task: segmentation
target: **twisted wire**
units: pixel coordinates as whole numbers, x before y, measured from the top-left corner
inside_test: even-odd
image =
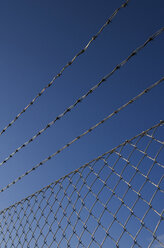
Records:
[[[62,75],[66,68],[67,68],[72,65],[75,60],[86,51],[92,42],[102,33],[106,26],[107,26],[111,23],[113,19],[121,9],[126,7],[130,0],[126,0],[119,8],[117,8],[105,23],[100,29],[89,41],[86,46],[77,53],[61,70],[58,74],[54,76],[52,80],[40,91],[26,107],[10,122],[0,133],[1,136],[9,127],[10,127],[16,122],[23,113],[25,113],[28,108],[33,105],[36,100],[44,93],[46,89],[50,87],[54,82],[54,81]]]
[[[86,93],[75,101],[74,104],[70,105],[64,112],[57,116],[54,120],[49,123],[42,129],[36,134],[23,144],[20,146],[6,158],[1,162],[0,161],[0,166],[4,165],[9,159],[10,159],[23,148],[27,146],[28,144],[32,142],[45,131],[54,124],[55,124],[56,121],[61,119],[63,117],[86,98],[86,97],[92,93],[102,84],[110,77],[119,69],[123,66],[135,55],[141,50],[150,42],[153,40],[164,31],[164,27],[163,27],[151,36],[140,46],[133,50],[131,54],[119,64],[116,66],[114,68],[110,73],[103,77],[99,83],[94,86]]]
[[[152,89],[158,85],[162,82],[164,81],[164,77],[162,78],[141,92],[136,96],[120,107],[114,111],[102,120],[84,132],[68,143],[51,155],[39,163],[29,170],[27,171],[16,179],[0,190],[0,193],[5,191],[5,190],[9,188],[16,183],[29,174],[38,168],[49,160],[53,158],[55,156],[60,153],[65,149],[84,136],[89,133],[102,124],[106,121],[113,116],[117,114],[122,110],[128,106],[128,105],[133,103],[143,95],[148,92]]]

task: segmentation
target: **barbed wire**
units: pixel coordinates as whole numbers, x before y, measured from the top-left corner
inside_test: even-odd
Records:
[[[148,92],[152,89],[158,85],[162,82],[164,81],[164,77],[162,77],[162,78],[141,92],[136,96],[120,107],[114,111],[102,120],[84,132],[68,143],[64,146],[48,157],[36,165],[31,169],[27,171],[16,179],[0,190],[0,193],[4,192],[5,190],[9,188],[13,185],[15,184],[23,178],[29,174],[34,171],[49,160],[53,158],[55,156],[60,153],[71,145],[75,142],[80,139],[84,136],[89,133],[102,124],[110,118],[118,113],[129,105],[133,103],[143,95]]]
[[[74,104],[70,105],[63,113],[57,116],[54,120],[49,123],[42,129],[36,134],[27,141],[20,146],[5,159],[1,162],[0,161],[0,166],[4,165],[9,159],[10,159],[23,148],[25,147],[32,142],[45,131],[54,124],[55,124],[56,121],[61,119],[63,117],[86,98],[86,97],[92,93],[102,84],[110,77],[119,69],[123,66],[135,55],[141,50],[150,42],[153,40],[164,31],[164,27],[162,28],[156,32],[151,36],[140,46],[133,50],[131,54],[119,64],[115,66],[113,70],[108,74],[102,78],[99,82],[99,83],[94,86],[86,93],[75,101]]]
[[[50,83],[45,86],[33,99],[16,117],[0,132],[0,136],[1,135],[10,127],[16,122],[23,113],[25,113],[28,108],[33,105],[36,100],[44,93],[46,89],[50,87],[54,82],[54,81],[62,75],[66,68],[67,68],[72,65],[75,60],[87,50],[90,45],[102,32],[105,28],[107,26],[111,23],[113,19],[121,9],[126,7],[128,4],[130,0],[126,0],[119,8],[117,8],[105,23],[100,29],[89,41],[85,47],[72,58],[72,60],[67,63],[56,76],[54,76]]]

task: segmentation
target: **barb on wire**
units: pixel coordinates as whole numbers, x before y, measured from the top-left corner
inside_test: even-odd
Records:
[[[159,134],[160,129],[164,121],[160,121],[158,124],[137,135],[80,167],[54,182],[7,208],[0,211],[0,226],[1,230],[0,241],[0,246],[6,247],[11,246],[18,247],[30,246],[41,247],[47,246],[66,247],[72,247],[76,246],[89,247],[118,247],[122,248],[126,246],[127,248],[140,247],[163,247],[163,241],[160,237],[159,232],[163,223],[162,197],[160,193],[163,187],[163,181],[164,177],[159,172],[161,171],[157,162],[158,157],[162,154],[162,148],[164,148],[164,143]],[[154,169],[156,171],[155,176],[151,177]],[[159,148],[153,151],[154,145]],[[151,156],[154,156],[154,161],[150,160]],[[153,183],[153,188],[150,187],[149,183]],[[140,147],[143,141],[145,146]],[[137,147],[141,156],[138,156]],[[142,206],[144,206],[144,210],[140,211]],[[133,163],[135,170],[132,170]],[[142,178],[139,179],[139,173]],[[150,225],[150,219],[153,224]],[[131,144],[135,145],[132,148]]]
[[[126,7],[130,0],[126,0],[119,8],[117,8],[106,22],[100,29],[89,41],[85,47],[72,58],[72,60],[67,63],[56,76],[54,76],[52,80],[41,90],[27,106],[11,121],[0,133],[1,136],[9,127],[10,127],[14,124],[23,113],[25,113],[28,108],[33,105],[36,100],[44,93],[46,89],[50,87],[54,82],[54,81],[62,75],[66,68],[67,68],[72,65],[75,60],[87,50],[90,45],[102,32],[105,28],[105,27],[109,25],[113,19],[121,9]]]
[[[152,89],[158,85],[162,82],[164,81],[164,77],[162,78],[141,92],[136,96],[120,107],[114,111],[102,120],[84,132],[68,143],[64,146],[48,157],[36,165],[31,169],[27,171],[22,175],[20,176],[12,182],[10,183],[6,186],[0,190],[0,193],[3,192],[10,187],[32,172],[38,168],[49,160],[53,158],[55,156],[60,153],[71,145],[78,140],[95,129],[96,128],[115,115],[118,114],[118,113],[129,105],[133,103],[143,95],[148,92]]]
[[[147,39],[142,45],[138,47],[134,50],[132,52],[128,57],[119,64],[116,66],[114,68],[110,73],[103,77],[99,83],[94,86],[85,94],[76,100],[75,103],[70,106],[61,114],[57,116],[54,120],[49,123],[41,130],[27,141],[19,147],[13,152],[5,159],[1,162],[0,161],[0,166],[4,165],[9,159],[10,159],[23,148],[27,146],[28,144],[32,142],[45,131],[54,124],[55,124],[56,121],[61,119],[63,117],[86,98],[86,97],[92,93],[102,84],[110,77],[119,69],[123,66],[135,55],[141,50],[150,42],[153,40],[164,31],[164,28],[162,28],[159,30]]]

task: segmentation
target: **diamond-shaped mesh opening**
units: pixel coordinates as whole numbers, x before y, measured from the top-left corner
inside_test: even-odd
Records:
[[[150,131],[126,142],[92,162],[85,165],[48,186],[29,197],[0,212],[0,247],[40,247],[88,247],[92,248],[101,247],[164,247],[164,240],[163,205],[164,181],[162,175],[164,166],[162,164],[164,155],[163,142],[161,138],[162,125],[158,125]]]

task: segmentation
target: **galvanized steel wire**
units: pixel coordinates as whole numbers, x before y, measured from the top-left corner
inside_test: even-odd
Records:
[[[72,110],[75,107],[85,99],[85,98],[96,90],[102,84],[118,70],[128,62],[133,56],[139,54],[137,53],[143,49],[143,48],[157,37],[164,31],[164,27],[162,28],[156,32],[151,36],[141,45],[132,51],[132,53],[125,59],[122,62],[115,66],[113,70],[101,79],[99,83],[94,86],[82,96],[79,98],[70,106],[62,113],[55,118],[54,120],[49,123],[42,129],[36,134],[27,141],[20,146],[6,158],[1,162],[0,161],[0,166],[4,165],[10,159],[17,153],[22,149],[32,142],[45,131],[54,124],[55,124],[55,122],[59,120]],[[161,79],[162,81],[164,80],[162,79]]]
[[[129,248],[138,247],[160,247],[164,246],[161,236],[161,229],[164,220],[161,195],[158,192],[164,192],[163,183],[163,177],[160,170],[164,167],[161,160],[163,152],[164,142],[161,138],[161,134],[164,121],[160,121],[159,123],[143,132],[126,141],[109,151],[103,154],[77,169],[26,198],[1,211],[0,212],[0,225],[1,229],[0,242],[1,247],[62,247],[125,247]],[[148,186],[151,181],[153,187]],[[147,187],[149,187],[149,195],[147,192]],[[150,218],[154,221],[150,224]],[[153,148],[156,147],[155,154]]]
[[[164,141],[162,138],[161,131],[164,125],[164,121],[160,121],[159,123],[137,135],[132,138],[127,140],[77,169],[20,201],[0,211],[0,247],[14,247],[18,248],[23,247],[36,247],[40,248],[51,247],[82,247],[92,248],[125,247],[129,248],[144,247],[152,248],[157,247],[164,247],[161,230],[164,223],[164,212],[162,204],[162,195],[164,192],[164,175],[161,173],[164,168],[163,160],[164,154]],[[56,122],[68,113],[94,91],[134,56],[164,31],[163,27],[147,39],[143,44],[132,51],[129,56],[120,63],[114,67],[112,71],[102,78],[100,82],[94,86],[86,93],[78,99],[62,113],[31,138],[19,147],[4,160],[0,164],[3,165],[19,151],[33,141]],[[164,77],[163,77],[148,87],[100,121],[82,133],[64,146],[1,189],[0,194],[34,171],[61,152],[111,118],[129,105],[133,103],[146,93],[155,87],[164,82]],[[86,51],[92,42],[96,39],[122,8],[126,7],[130,0],[128,0],[118,8],[96,34],[81,51],[74,56],[51,81],[48,85],[43,88],[40,92],[0,133],[1,136],[9,127],[13,125],[16,121],[54,82],[78,57]]]
[[[80,139],[84,136],[92,131],[99,126],[112,117],[118,113],[129,105],[133,103],[143,95],[148,92],[152,89],[157,86],[164,81],[164,77],[159,80],[145,89],[136,96],[135,97],[131,99],[120,107],[114,111],[102,120],[84,132],[78,136],[68,143],[51,155],[27,171],[16,179],[0,190],[0,193],[3,192],[19,181],[26,176],[37,169],[42,165],[55,156],[60,153],[71,145],[75,142]]]
[[[4,128],[3,129],[0,133],[1,136],[9,127],[10,127],[16,122],[23,113],[25,113],[28,108],[32,106],[37,99],[44,93],[46,89],[50,87],[54,82],[54,81],[62,75],[66,68],[67,68],[72,65],[75,60],[86,51],[92,42],[95,41],[98,36],[102,33],[105,28],[105,27],[109,25],[113,19],[121,9],[126,7],[130,0],[126,0],[119,8],[117,8],[105,23],[100,29],[89,41],[86,46],[77,53],[61,70],[56,76],[54,76],[52,80],[36,95],[33,99],[18,115]]]

